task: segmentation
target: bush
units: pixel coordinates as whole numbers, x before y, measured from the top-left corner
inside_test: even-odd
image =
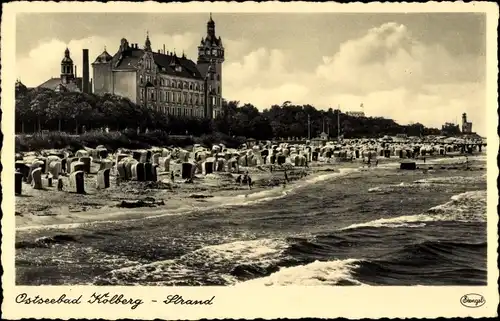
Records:
[[[60,132],[50,132],[45,134],[21,135],[16,136],[15,140],[16,152],[39,151],[46,149],[61,149],[66,148],[74,152],[85,147],[95,148],[99,145],[104,145],[109,151],[115,151],[119,148],[136,149],[147,149],[153,146],[164,147],[170,146],[185,147],[195,144],[193,138],[189,137],[171,137],[163,131],[153,131],[146,133],[137,134],[136,130],[125,130],[121,132],[109,132],[91,131],[78,136]]]

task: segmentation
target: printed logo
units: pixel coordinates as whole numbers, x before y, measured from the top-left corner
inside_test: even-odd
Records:
[[[483,296],[479,294],[472,293],[464,295],[460,299],[460,303],[464,306],[470,308],[477,308],[483,306],[486,302]]]

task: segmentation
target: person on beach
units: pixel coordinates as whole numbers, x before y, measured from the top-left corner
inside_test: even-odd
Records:
[[[174,182],[175,178],[174,172],[172,170],[171,172],[171,181]]]
[[[236,183],[240,184],[241,186],[242,177],[240,174],[236,179]]]
[[[289,181],[288,176],[286,170],[284,172],[284,178],[286,183],[290,182]]]
[[[121,182],[121,176],[118,174],[116,177],[116,185],[119,186]]]
[[[58,191],[63,191],[63,182],[62,178],[60,178],[58,179],[58,183],[57,187]]]
[[[426,163],[426,157],[423,158],[424,164]]]
[[[252,187],[252,180],[250,176],[248,176],[247,179],[247,181],[249,189],[253,188]]]
[[[371,158],[368,158],[367,165],[369,167],[371,167]]]
[[[375,165],[377,168],[378,164],[378,160],[377,158]]]

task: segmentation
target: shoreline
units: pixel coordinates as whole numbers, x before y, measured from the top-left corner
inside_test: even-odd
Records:
[[[91,188],[89,179],[88,194],[83,195],[45,190],[33,190],[16,197],[16,231],[27,231],[60,228],[72,228],[84,225],[107,223],[117,221],[134,221],[172,215],[179,215],[218,208],[247,205],[285,196],[292,190],[303,187],[321,180],[327,180],[343,174],[342,171],[368,171],[380,169],[397,169],[401,159],[393,157],[389,158],[379,158],[379,166],[365,167],[359,159],[352,162],[313,163],[308,169],[300,167],[287,170],[290,181],[285,187],[276,181],[284,181],[282,170],[271,172],[264,168],[242,168],[242,172],[248,171],[255,184],[252,189],[235,183],[236,174],[220,173],[197,177],[192,184],[179,182],[169,186],[165,183],[168,173],[158,173],[158,187],[141,189],[145,185],[138,182],[122,183],[118,188],[113,180],[110,189],[100,191]],[[122,208],[117,204],[124,199],[134,199],[139,200],[152,199],[165,203],[152,207]],[[54,197],[49,208],[37,207],[36,198],[50,196]],[[456,160],[456,157],[428,157],[429,162],[440,162],[448,160]],[[19,207],[24,207],[22,212],[18,212]],[[483,156],[479,154],[471,157]]]

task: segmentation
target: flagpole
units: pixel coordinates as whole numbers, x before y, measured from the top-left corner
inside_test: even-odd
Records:
[[[337,121],[338,135],[337,139],[338,139],[339,142],[340,140],[340,119],[339,121],[340,113],[340,105],[338,105]]]

